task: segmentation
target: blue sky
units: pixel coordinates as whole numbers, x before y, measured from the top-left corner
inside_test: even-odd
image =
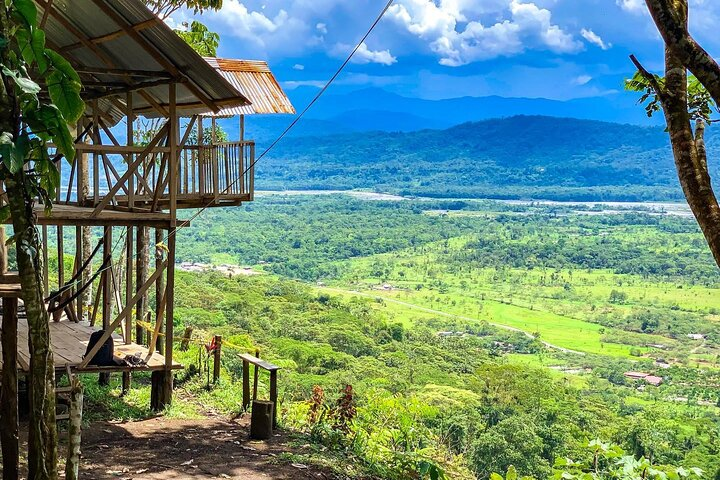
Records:
[[[514,97],[541,97],[561,100],[611,94],[621,88],[623,79],[633,72],[627,55],[634,53],[652,70],[662,66],[662,44],[642,0],[397,0],[339,80],[344,89],[378,87],[407,96],[431,99],[494,95]],[[219,55],[229,58],[263,59],[268,61],[285,88],[290,89],[305,85],[319,85],[328,79],[384,6],[386,0],[224,0],[223,11],[203,14],[199,19],[222,35]],[[720,6],[718,0],[691,0],[691,31],[711,53],[720,51],[720,39],[714,32],[720,22]],[[188,13],[179,12],[170,20],[177,25],[189,19]]]

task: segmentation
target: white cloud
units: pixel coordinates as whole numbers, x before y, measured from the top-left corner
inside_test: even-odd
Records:
[[[572,84],[578,86],[582,86],[587,84],[593,79],[592,76],[588,75],[579,75],[573,79]]]
[[[639,13],[646,12],[646,6],[644,0],[616,0],[616,4],[626,11],[634,13]]]
[[[325,23],[317,23],[316,28],[316,30],[322,34],[326,34],[328,33],[327,26]]]
[[[582,49],[583,45],[559,26],[552,23],[551,11],[539,7],[534,3],[524,3],[518,0],[491,0],[487,2],[479,2],[472,0],[430,0],[400,0],[388,10],[390,18],[409,32],[428,42],[429,48],[440,58],[439,63],[448,66],[459,66],[478,61],[519,54],[530,48],[549,50],[556,53],[574,53]],[[495,14],[496,22],[488,26],[482,22],[481,15]]]
[[[388,66],[397,63],[397,58],[391,54],[390,50],[370,50],[364,41],[359,47],[352,58],[351,62],[358,64],[365,64],[374,63]],[[346,57],[352,50],[355,46],[339,43],[331,49],[331,54],[338,57]]]
[[[581,29],[581,36],[590,43],[595,45],[603,50],[607,50],[612,47],[612,43],[607,43],[596,33],[589,29]]]
[[[289,90],[293,90],[305,86],[309,86],[319,88],[325,87],[326,81],[318,80],[301,80],[299,81],[285,81],[281,82],[282,88]]]
[[[303,71],[305,68],[305,66],[301,64],[295,64],[293,67],[294,70]]]
[[[287,53],[300,52],[317,39],[308,34],[311,28],[301,19],[290,15],[286,9],[280,9],[274,14],[266,13],[262,7],[258,10],[252,10],[239,0],[225,0],[221,11],[205,14],[210,18],[222,26],[221,33],[227,33],[263,50],[274,50],[281,46]]]

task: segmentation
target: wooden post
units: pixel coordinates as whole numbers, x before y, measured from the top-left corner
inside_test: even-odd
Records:
[[[220,379],[221,367],[221,358],[222,340],[222,336],[217,335],[214,337],[215,349],[213,355],[213,383],[217,383]]]
[[[48,225],[43,225],[41,229],[41,235],[43,248],[43,252],[42,256],[43,260],[43,284],[46,295],[49,291],[49,260],[48,255],[49,251],[48,244]],[[58,257],[58,262],[60,259]]]
[[[258,440],[267,440],[272,436],[273,430],[273,423],[274,407],[273,402],[253,400],[252,405],[250,438]]]
[[[105,331],[110,327],[112,312],[112,291],[113,287],[112,276],[112,261],[108,269],[104,271],[103,279],[101,287],[102,291],[101,295],[102,301],[102,327]],[[112,227],[104,227],[103,258],[107,258],[112,256]],[[110,373],[99,373],[99,384],[105,386],[109,385]]]
[[[259,375],[259,369],[258,365],[254,365],[253,380],[253,391],[252,400],[256,400],[257,398],[257,391]],[[259,349],[256,349],[255,354],[255,358],[260,358],[260,353]]]
[[[1,339],[2,343],[2,358],[3,362],[2,375],[2,387],[0,391],[0,440],[2,444],[2,463],[4,480],[17,480],[19,468],[18,417],[17,350],[17,310],[18,302],[17,298],[4,297],[2,301],[3,314]]]
[[[134,229],[131,225],[126,228],[126,254],[125,277],[125,305],[129,304],[134,294],[133,282],[134,274],[133,264],[134,244]],[[126,96],[126,143],[129,147],[134,145],[134,135],[133,94],[129,91]],[[125,321],[124,338],[126,345],[132,344],[132,327],[133,313],[131,309],[127,314]],[[131,175],[128,179],[128,193],[127,197],[128,203],[128,207],[132,212],[134,208],[135,182],[135,175]],[[123,372],[123,393],[127,393],[131,385],[131,372]],[[126,160],[128,167],[134,163],[134,158],[132,153],[128,153]]]
[[[239,125],[240,129],[239,134],[239,141],[244,143],[245,139],[245,116],[246,115],[242,114],[239,117]]]
[[[137,252],[136,267],[136,284],[138,289],[144,284],[148,277],[149,259],[149,227],[138,227],[136,254]],[[138,302],[136,309],[136,342],[142,346],[145,337],[143,327],[137,322],[145,322],[148,302],[148,297],[145,293]]]
[[[166,405],[170,405],[172,401],[173,379],[173,373],[172,369],[173,361],[174,307],[174,293],[175,263],[177,207],[178,172],[179,152],[178,148],[179,138],[179,119],[177,111],[177,87],[176,83],[170,83],[169,88],[170,103],[169,108],[169,129],[168,133],[169,145],[169,165],[168,176],[170,228],[168,234],[167,248],[168,248],[166,287],[165,354],[165,372],[163,401]]]
[[[243,396],[242,402],[244,411],[248,409],[250,405],[250,366],[248,360],[243,360]]]
[[[156,301],[155,310],[155,317],[156,319],[164,315],[164,305],[161,309],[161,301],[165,296],[165,285],[164,278],[160,277],[156,283],[156,293],[155,297]],[[155,228],[155,263],[156,269],[163,263],[163,251],[156,246],[164,242],[163,229]],[[160,354],[164,354],[164,342],[157,342],[157,352]],[[164,322],[160,322],[160,327],[159,334],[164,334]]]
[[[270,396],[270,400],[273,405],[273,418],[272,422],[273,428],[277,428],[277,370],[270,370],[270,390],[269,394]]]

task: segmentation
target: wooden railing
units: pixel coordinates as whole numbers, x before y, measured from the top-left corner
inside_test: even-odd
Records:
[[[78,155],[86,155],[87,162],[76,162],[71,168],[65,163],[63,178],[63,186],[58,203],[100,208],[111,205],[125,207],[129,205],[154,211],[166,207],[169,201],[170,168],[169,161],[169,147],[151,144],[147,146],[90,145],[80,144],[76,145]],[[237,204],[253,199],[255,146],[253,141],[229,142],[212,145],[188,145],[180,147],[175,170],[177,174],[177,208],[196,208],[202,206],[216,206]],[[81,163],[87,166],[88,173],[77,171]],[[87,184],[80,182],[83,175],[88,179]]]

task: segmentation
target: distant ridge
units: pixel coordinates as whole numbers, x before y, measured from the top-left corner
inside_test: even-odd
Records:
[[[565,200],[675,200],[681,197],[666,133],[659,127],[644,127],[596,121],[542,116],[516,116],[507,118],[467,123],[443,130],[427,130],[412,132],[368,132],[293,138],[281,143],[259,166],[256,186],[260,189],[344,189],[363,188],[392,193],[441,197],[539,198]],[[718,151],[720,135],[712,128],[708,135],[709,149]]]

